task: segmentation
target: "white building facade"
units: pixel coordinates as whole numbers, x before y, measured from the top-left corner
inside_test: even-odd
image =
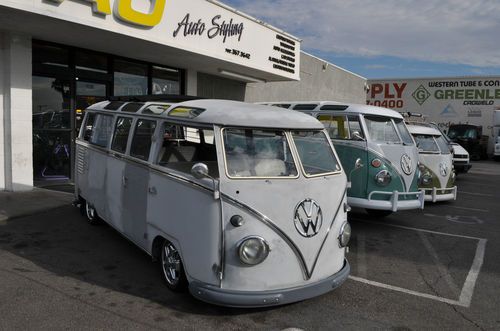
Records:
[[[74,167],[74,143],[85,108],[90,104],[113,97],[151,96],[155,94],[181,96],[187,95],[203,97],[244,100],[246,84],[279,81],[296,81],[300,79],[300,40],[280,30],[263,23],[216,1],[198,0],[86,0],[0,0],[0,118],[0,190],[14,191],[31,189],[35,184],[42,186],[47,183],[71,181]]]

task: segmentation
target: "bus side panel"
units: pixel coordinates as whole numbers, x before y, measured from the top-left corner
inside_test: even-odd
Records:
[[[108,157],[106,152],[88,149],[87,154],[88,152],[87,192],[82,192],[85,199],[94,206],[99,216],[107,221],[109,218],[108,204],[106,198],[107,167],[106,166]]]
[[[147,249],[146,219],[148,203],[148,196],[149,170],[147,166],[143,165],[139,165],[132,162],[126,162],[124,170],[124,183],[122,191],[122,208],[123,212],[121,220],[124,231],[127,236],[139,246],[144,249]]]
[[[355,145],[352,143],[345,143],[334,140],[332,140],[347,177],[350,182],[351,180],[351,187],[348,191],[348,196],[358,198],[367,198],[367,185],[368,161],[366,147],[364,143],[359,143]],[[358,157],[364,166],[363,167],[354,171],[354,166]]]
[[[123,160],[112,157],[108,157],[108,161],[107,166],[108,170],[106,186],[106,199],[108,203],[108,211],[109,217],[106,221],[108,222],[117,230],[124,233],[123,222],[124,213],[123,206],[123,180],[125,165],[125,161]]]
[[[187,276],[189,281],[196,280],[218,286],[217,269],[220,265],[221,233],[221,221],[220,200],[215,200],[212,192],[195,188],[192,184],[179,182],[157,172],[150,172],[149,187],[155,189],[155,194],[148,194],[148,203],[147,214],[148,232],[155,236],[149,236],[150,248],[157,233],[179,245],[177,247],[180,252]]]

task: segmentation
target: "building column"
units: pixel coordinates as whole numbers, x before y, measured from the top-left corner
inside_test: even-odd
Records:
[[[0,31],[0,126],[0,190],[15,191],[31,190],[33,186],[33,174],[32,133],[32,44],[30,36]]]
[[[198,91],[197,90],[197,86],[198,80],[197,78],[198,72],[192,69],[187,69],[186,72],[186,95],[193,96],[197,96]]]

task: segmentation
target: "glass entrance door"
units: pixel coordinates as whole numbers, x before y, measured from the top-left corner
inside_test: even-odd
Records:
[[[33,128],[33,161],[34,177],[35,181],[63,181],[71,178],[71,138],[72,134],[71,115],[70,111],[71,105],[71,92],[69,80],[49,77],[33,76],[32,84],[33,100],[33,110],[32,114]]]

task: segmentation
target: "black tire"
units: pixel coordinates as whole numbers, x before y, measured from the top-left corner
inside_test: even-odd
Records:
[[[164,240],[161,246],[161,250],[159,255],[160,259],[160,270],[161,276],[163,280],[169,289],[175,292],[185,292],[188,287],[188,282],[185,273],[183,264],[179,253],[176,247],[168,240]]]
[[[393,212],[390,210],[384,210],[370,209],[366,209],[366,212],[371,216],[375,218],[383,218],[388,216],[392,214]]]
[[[91,204],[87,201],[86,201],[82,204],[84,211],[85,215],[90,225],[99,225],[101,222],[101,220],[97,213],[97,212],[92,204]]]

